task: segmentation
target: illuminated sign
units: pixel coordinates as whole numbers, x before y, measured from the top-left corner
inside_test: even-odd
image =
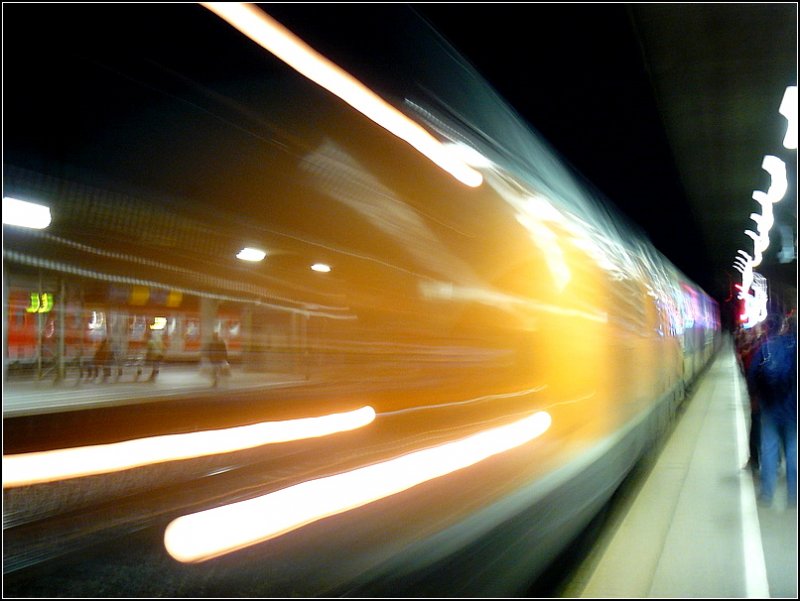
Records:
[[[26,308],[26,312],[31,313],[46,313],[51,311],[53,307],[53,295],[49,293],[44,293],[40,295],[32,292],[30,296],[31,300],[30,306]]]

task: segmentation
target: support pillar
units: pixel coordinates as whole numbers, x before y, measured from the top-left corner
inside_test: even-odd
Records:
[[[207,345],[212,339],[212,335],[215,330],[218,312],[219,300],[204,297],[200,297],[201,338],[203,346]]]
[[[66,288],[63,276],[59,281],[59,291],[58,312],[57,317],[58,321],[57,326],[57,362],[56,381],[59,382],[65,378],[65,364],[66,352],[65,335],[66,313]]]

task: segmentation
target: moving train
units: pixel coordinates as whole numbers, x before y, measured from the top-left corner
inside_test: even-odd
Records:
[[[128,345],[138,314],[150,328],[192,320],[198,337],[236,332],[236,365],[224,386],[198,392],[161,372],[162,383],[123,399],[118,388],[73,387],[58,410],[4,418],[4,566],[6,594],[184,596],[521,596],[603,507],[640,458],[668,429],[688,389],[714,356],[720,337],[719,308],[560,158],[453,49],[406,5],[341,6],[244,5],[211,3],[206,5],[90,5],[95,17],[65,34],[61,26],[87,7],[49,5],[37,39],[60,48],[53,56],[32,52],[25,67],[6,75],[22,98],[9,100],[4,195],[48,205],[54,220],[43,231],[4,225],[4,279],[28,310],[29,292],[50,295],[49,338],[103,324],[98,315],[116,315],[122,328],[102,331]],[[17,117],[64,60],[78,73],[63,104],[17,131]],[[94,114],[100,108],[115,121],[84,130],[64,126],[67,116]],[[48,135],[58,140],[62,154],[49,162],[32,160]],[[173,19],[181,23],[180,45],[156,34]],[[201,361],[199,344],[173,347],[183,361]],[[114,53],[142,36],[158,42],[135,53]],[[30,398],[8,383],[3,409]],[[122,30],[98,31],[97,22],[126,22]],[[93,409],[76,410],[89,393]],[[368,16],[383,29],[365,27]]]

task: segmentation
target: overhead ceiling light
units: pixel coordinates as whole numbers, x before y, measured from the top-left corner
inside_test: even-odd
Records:
[[[797,86],[788,86],[786,90],[780,106],[779,111],[788,121],[787,130],[783,143],[785,148],[790,149],[797,149],[797,134],[798,130],[797,117],[797,107],[798,101]]]
[[[766,155],[763,159],[762,164],[762,168],[770,174],[771,181],[770,186],[766,194],[766,198],[773,203],[776,203],[783,199],[788,189],[788,183],[786,165],[784,161],[777,157],[772,155]]]
[[[3,224],[36,229],[45,229],[51,222],[51,216],[49,207],[42,205],[9,197],[4,197],[2,202]]]
[[[440,167],[468,186],[479,187],[484,177],[417,123],[388,103],[351,75],[316,51],[287,29],[255,6],[245,3],[223,2],[206,2],[201,4],[216,14],[252,40],[285,62],[300,73],[340,98],[373,121],[408,143]]]
[[[317,272],[326,273],[330,272],[332,268],[328,265],[323,263],[316,263],[312,265],[311,264],[311,269]]]
[[[246,247],[241,250],[236,256],[240,259],[245,261],[256,262],[262,261],[266,257],[266,252],[262,250],[255,248]]]

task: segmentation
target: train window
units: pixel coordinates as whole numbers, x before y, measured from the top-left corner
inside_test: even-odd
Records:
[[[92,311],[91,314],[90,320],[88,324],[88,328],[90,331],[103,330],[105,329],[105,313],[101,311]]]
[[[129,341],[140,342],[144,340],[146,335],[146,319],[142,316],[133,316],[129,318],[130,325],[129,334]]]

